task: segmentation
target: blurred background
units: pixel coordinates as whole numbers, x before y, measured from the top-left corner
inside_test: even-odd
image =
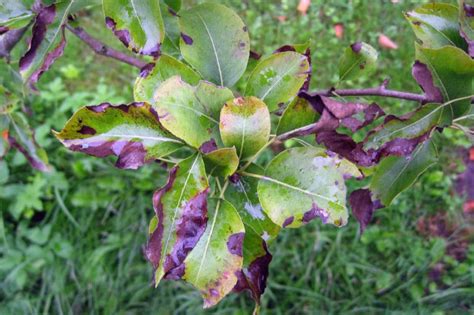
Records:
[[[38,142],[47,150],[54,172],[45,174],[32,170],[22,155],[12,151],[0,165],[0,314],[250,314],[254,304],[247,295],[230,295],[214,309],[204,311],[199,293],[184,283],[165,281],[155,290],[151,284],[152,269],[142,256],[142,245],[146,242],[148,222],[152,215],[151,198],[154,190],[164,184],[167,174],[162,166],[153,163],[137,171],[115,170],[112,160],[103,160],[68,151],[52,136],[51,129],[59,130],[75,110],[84,105],[98,104],[105,101],[117,104],[132,101],[132,87],[139,70],[96,54],[69,32],[65,53],[40,80],[37,93],[30,100],[30,122],[35,128]],[[474,223],[468,219],[474,211],[462,194],[466,166],[474,161],[474,150],[469,154],[470,141],[461,133],[445,130],[441,138],[441,163],[424,174],[413,187],[399,196],[391,207],[379,211],[363,235],[359,234],[357,221],[352,219],[346,227],[339,229],[323,225],[317,220],[298,230],[284,230],[270,249],[273,255],[267,291],[263,299],[262,314],[468,314],[474,311]],[[343,87],[369,87],[379,85],[385,78],[391,78],[390,88],[421,93],[411,74],[411,66],[414,60],[414,36],[402,13],[428,1],[390,0],[365,1],[359,0],[308,1],[308,7],[296,0],[218,0],[236,10],[249,27],[253,51],[266,54],[285,44],[311,42],[313,65],[312,89],[326,89],[338,83],[337,68],[339,57],[347,46],[356,41],[365,41],[379,49],[379,67],[376,75],[345,83]],[[88,32],[119,50],[125,50],[105,26],[100,6],[81,13],[77,19]],[[414,108],[414,102],[370,98],[361,100],[378,102],[387,112],[401,114]],[[25,39],[13,53],[12,63],[16,63],[26,44]],[[184,0],[185,7],[200,2]]]

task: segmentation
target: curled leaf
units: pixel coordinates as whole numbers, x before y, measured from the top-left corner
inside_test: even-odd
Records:
[[[118,157],[116,164],[117,168],[135,169],[147,163],[165,156],[175,151],[182,146],[182,142],[173,137],[163,129],[153,108],[148,103],[133,103],[126,105],[113,106],[107,102],[99,105],[84,107],[77,111],[67,123],[63,130],[55,135],[69,150],[81,152],[99,157],[114,155]]]
[[[353,214],[359,223],[360,227],[360,232],[363,233],[365,229],[370,222],[372,218],[374,211],[382,207],[379,200],[375,200],[377,201],[372,200],[371,192],[367,189],[360,189],[351,193],[349,198],[349,202],[351,206]]]

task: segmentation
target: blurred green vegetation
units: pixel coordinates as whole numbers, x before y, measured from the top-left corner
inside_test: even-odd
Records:
[[[142,256],[142,246],[146,241],[147,224],[152,215],[151,198],[153,191],[165,182],[167,174],[160,164],[151,164],[137,171],[115,170],[112,159],[103,160],[69,152],[56,141],[50,131],[60,129],[71,114],[81,106],[103,102],[120,103],[132,101],[132,88],[137,69],[97,55],[68,33],[68,45],[64,55],[40,81],[38,94],[32,96],[27,105],[33,110],[30,117],[40,144],[46,148],[55,171],[49,174],[34,172],[21,155],[12,151],[0,165],[0,314],[249,314],[254,306],[247,296],[230,295],[219,306],[207,311],[202,311],[200,294],[184,283],[165,281],[155,290],[151,284],[151,268]],[[474,308],[474,244],[464,247],[464,261],[446,254],[459,241],[454,234],[447,238],[421,233],[419,220],[441,213],[459,230],[469,224],[462,219],[462,201],[453,192],[454,177],[463,170],[457,147],[470,145],[463,136],[455,132],[445,132],[442,139],[441,163],[422,176],[412,188],[401,194],[391,207],[377,212],[374,221],[361,237],[354,219],[346,227],[339,229],[314,222],[298,230],[285,230],[271,247],[273,255],[268,286],[263,302],[262,314],[388,314],[469,314]],[[313,64],[313,89],[325,89],[337,84],[337,65],[344,48],[356,40],[366,41],[380,50],[379,69],[375,75],[343,85],[365,87],[379,85],[386,77],[391,79],[390,88],[421,92],[410,76],[414,53],[414,37],[402,13],[425,1],[374,1],[352,0],[313,1],[307,15],[302,16],[296,11],[297,0],[226,0],[221,1],[237,10],[249,27],[254,51],[266,54],[287,43],[301,43],[311,40]],[[100,8],[78,15],[78,21],[92,34],[118,49],[122,46],[104,26]],[[378,101],[389,112],[404,113],[416,104],[395,100],[369,98]],[[398,50],[384,50],[376,43],[381,32],[399,44]],[[336,38],[333,26],[341,22],[345,29],[343,39]],[[443,266],[438,278],[432,274]],[[353,181],[353,188],[363,185]],[[198,1],[183,1],[188,5]],[[18,58],[19,46],[13,59]]]

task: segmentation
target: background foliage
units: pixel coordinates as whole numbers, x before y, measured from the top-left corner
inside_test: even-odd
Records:
[[[137,70],[96,55],[69,33],[65,54],[38,83],[39,93],[28,101],[35,115],[29,118],[36,131],[39,144],[45,148],[55,171],[45,174],[33,171],[19,153],[9,152],[6,163],[0,162],[1,255],[0,262],[0,314],[44,314],[175,313],[249,313],[254,306],[248,298],[232,295],[210,311],[202,311],[200,294],[183,283],[164,281],[158,290],[142,285],[149,282],[151,269],[143,257],[141,247],[145,242],[148,220],[151,215],[150,197],[155,188],[164,184],[167,176],[165,170],[157,164],[132,172],[115,169],[111,160],[101,160],[66,151],[51,135],[50,129],[59,130],[73,111],[86,104],[130,102],[133,98],[131,89]],[[460,133],[445,133],[442,160],[451,162],[434,167],[388,208],[375,214],[375,223],[360,237],[357,223],[353,218],[345,229],[332,229],[316,221],[298,230],[284,230],[272,247],[273,255],[268,286],[263,302],[262,313],[313,313],[318,310],[333,313],[381,313],[386,311],[420,313],[466,312],[473,307],[474,285],[474,245],[459,241],[459,232],[469,224],[462,216],[462,201],[454,192],[455,177],[463,170],[461,147],[470,144]],[[410,65],[414,53],[413,36],[402,14],[421,1],[380,2],[354,1],[314,1],[306,16],[298,14],[295,1],[222,1],[236,10],[249,27],[252,48],[268,54],[283,43],[303,43],[312,37],[313,88],[325,88],[336,84],[338,60],[345,46],[359,39],[377,47],[381,32],[399,44],[397,50],[381,50],[379,71],[373,76],[348,82],[348,86],[375,86],[388,76],[394,89],[418,91],[415,81],[411,80]],[[87,30],[117,49],[123,48],[103,26],[103,17],[97,12],[79,17]],[[389,112],[400,114],[410,110],[395,100],[384,100],[379,103]],[[334,24],[344,24],[345,34],[341,40],[335,36]]]

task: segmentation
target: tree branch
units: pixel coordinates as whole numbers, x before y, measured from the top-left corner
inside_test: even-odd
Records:
[[[143,61],[116,50],[107,46],[103,43],[89,35],[83,28],[79,27],[73,27],[67,23],[66,28],[84,42],[98,54],[104,56],[109,57],[128,64],[138,68],[143,68],[147,63]]]
[[[394,98],[415,101],[422,103],[435,102],[435,100],[428,99],[425,95],[393,90],[386,89],[384,84],[383,86],[373,88],[355,89],[342,89],[338,90],[332,89],[325,91],[318,91],[308,94],[313,96],[317,95],[329,97],[340,96],[377,96]]]

